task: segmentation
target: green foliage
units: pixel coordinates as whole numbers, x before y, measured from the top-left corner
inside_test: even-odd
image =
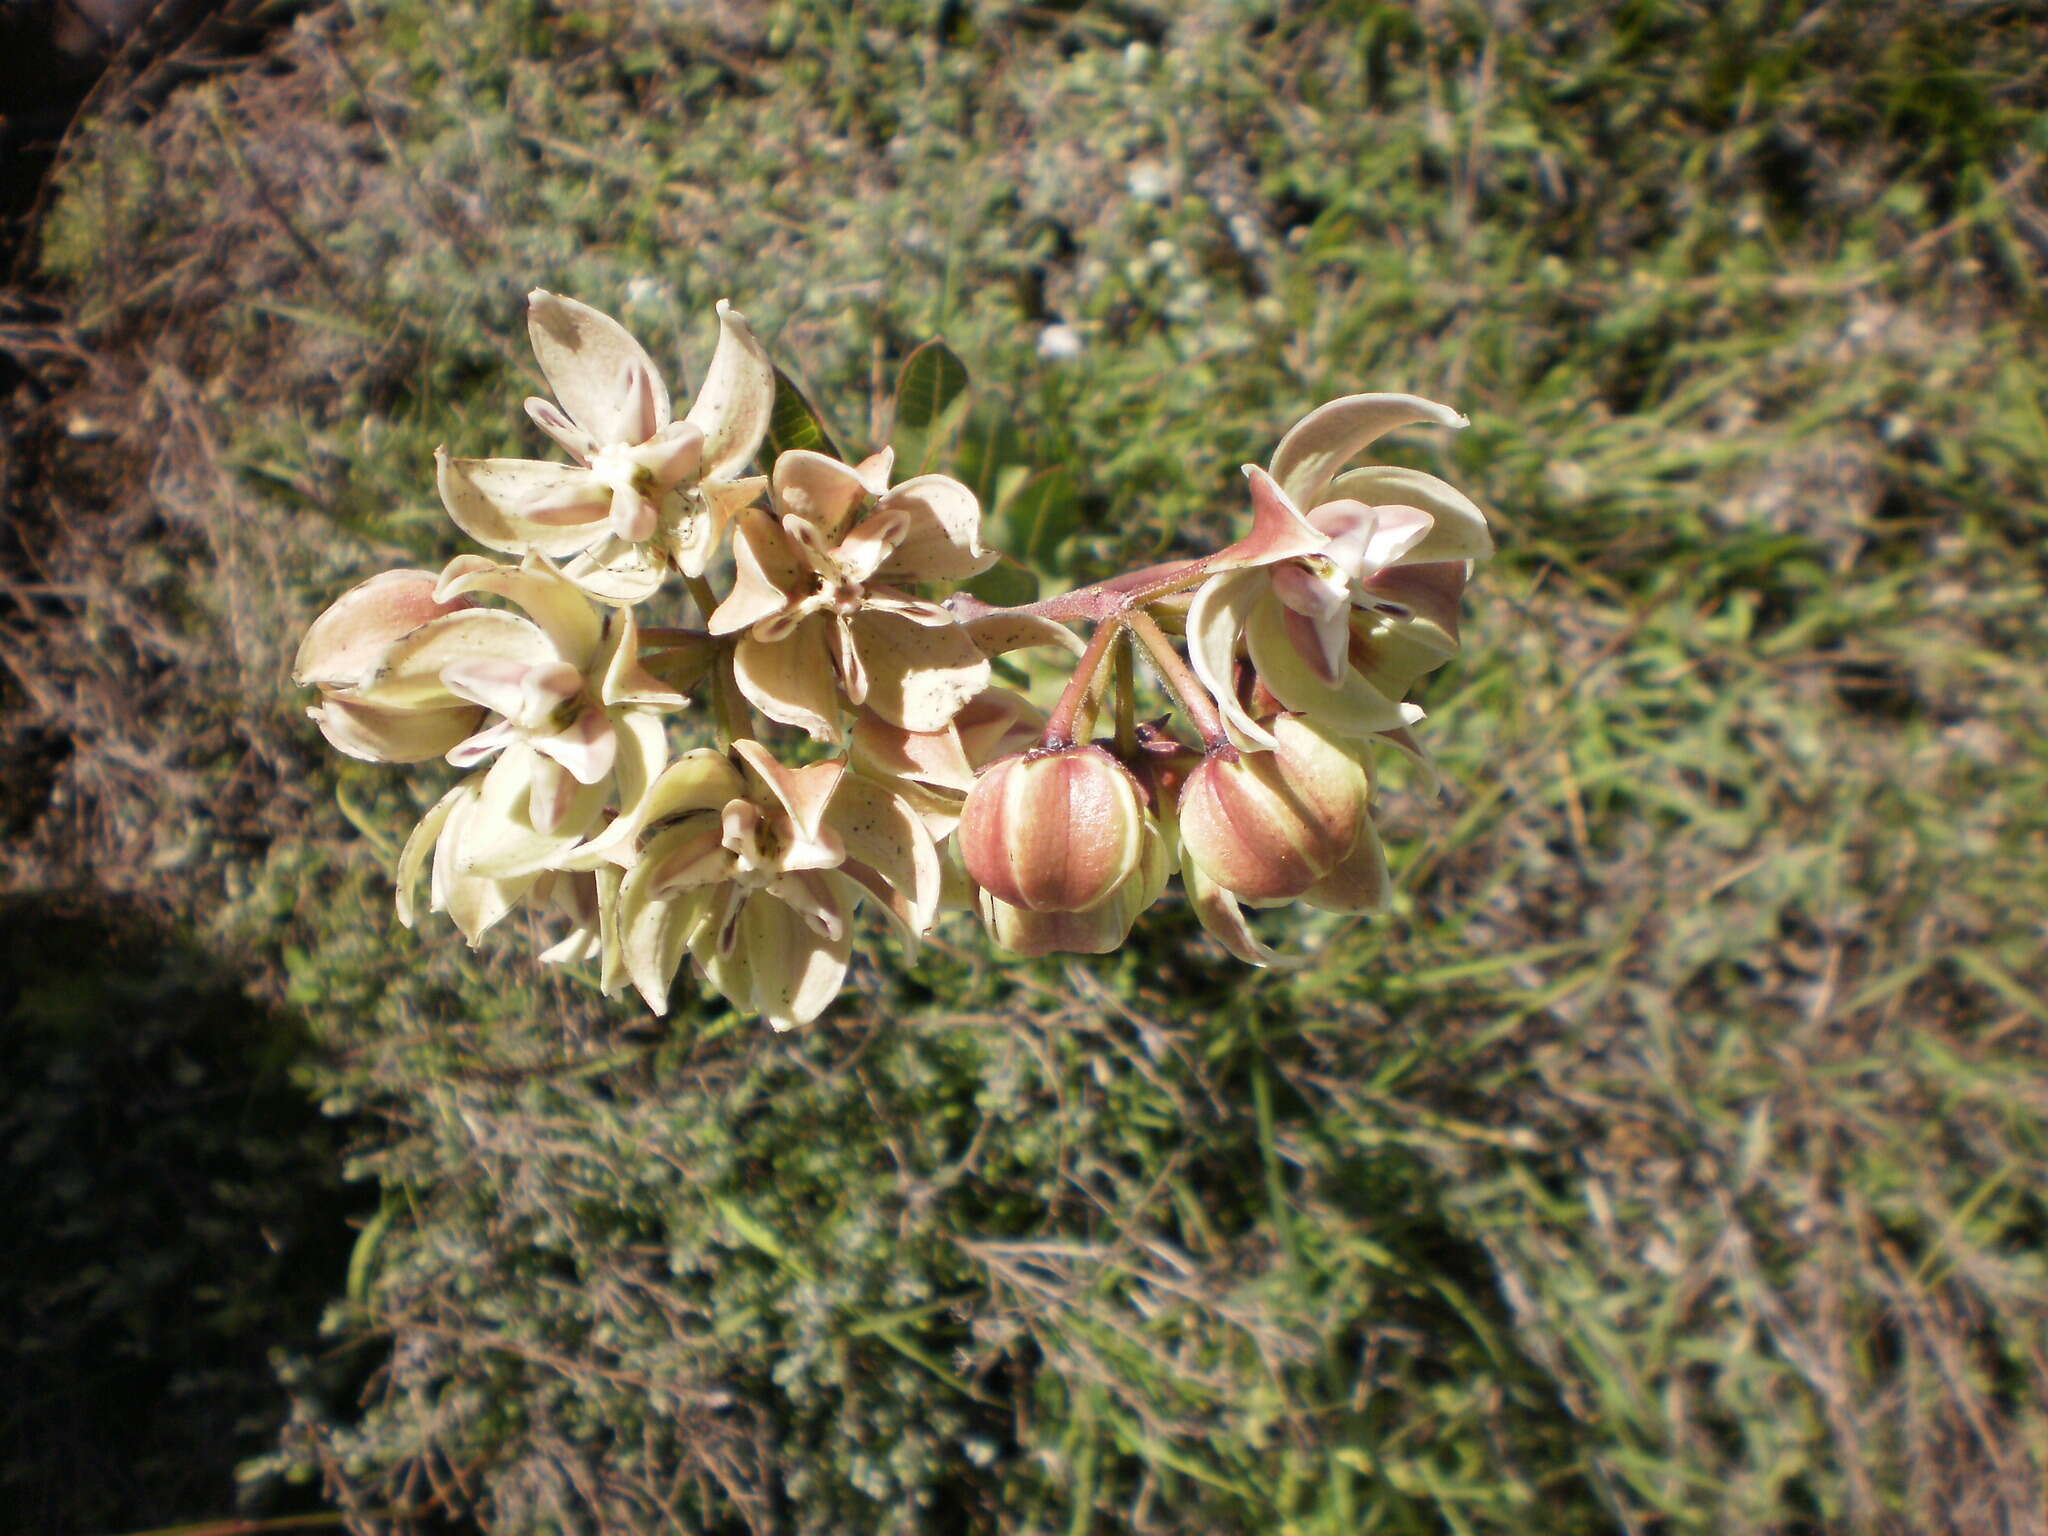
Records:
[[[387,858],[431,788],[390,771],[318,761],[354,806],[236,862],[214,940],[275,957],[326,1053],[310,1080],[363,1139],[351,1172],[382,1192],[331,1326],[383,1369],[363,1404],[303,1400],[280,1463],[320,1470],[357,1510],[468,1511],[501,1531],[1249,1532],[2007,1530],[2041,1507],[2048,1007],[2038,977],[2048,829],[2039,542],[2048,511],[2037,194],[2043,68],[2022,8],[1713,6],[1699,0],[1501,7],[780,4],[757,11],[393,3],[282,40],[271,68],[181,92],[148,129],[109,121],[82,135],[44,254],[93,326],[205,379],[214,440],[276,579],[202,590],[223,631],[293,633],[353,575],[456,552],[431,490],[430,451],[532,452],[519,294],[537,282],[620,314],[678,374],[709,357],[712,301],[730,296],[863,449],[895,411],[978,490],[1014,592],[1222,542],[1244,517],[1240,476],[1309,405],[1356,389],[1406,389],[1459,404],[1473,428],[1389,451],[1444,473],[1495,513],[1503,555],[1473,587],[1465,658],[1431,682],[1425,731],[1450,786],[1435,802],[1397,765],[1385,789],[1400,900],[1383,921],[1309,920],[1315,965],[1291,979],[1235,969],[1171,906],[1104,962],[996,962],[968,932],[857,966],[858,992],[806,1034],[770,1039],[708,1005],[659,1025],[428,925],[408,937],[387,918]],[[279,675],[249,675],[245,713],[279,722],[295,702]],[[230,247],[231,268],[172,305],[165,292]],[[936,333],[974,370],[974,398],[951,386]],[[779,442],[813,430],[792,389]]]

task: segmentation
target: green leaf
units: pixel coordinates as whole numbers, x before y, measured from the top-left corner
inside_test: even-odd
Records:
[[[834,442],[821,417],[804,394],[778,366],[775,370],[775,392],[768,429],[763,441],[761,452],[764,468],[772,469],[773,461],[784,452],[799,449],[811,450],[844,461],[844,456]]]
[[[1024,560],[1041,568],[1050,568],[1056,549],[1073,531],[1078,517],[1078,501],[1071,473],[1063,466],[1055,466],[1024,478],[1005,498],[1000,509],[1012,545]]]
[[[997,606],[1015,606],[1032,602],[1038,597],[1039,581],[1037,575],[1006,553],[997,564],[965,584],[965,590],[982,600]]]
[[[893,438],[901,478],[926,471],[963,420],[969,403],[969,375],[963,362],[941,339],[933,338],[912,351],[900,371],[897,390]]]

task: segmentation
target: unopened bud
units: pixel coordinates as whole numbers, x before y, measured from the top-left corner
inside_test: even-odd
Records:
[[[1029,753],[999,760],[979,776],[967,797],[957,835],[966,870],[975,883],[1000,902],[1037,912],[1082,912],[1101,904],[1138,867],[1145,819],[1138,788],[1128,772],[1101,747],[1083,745],[1052,752]]]
[[[1115,951],[1125,942],[1138,917],[1162,895],[1171,867],[1167,841],[1156,823],[1148,819],[1143,830],[1141,855],[1135,868],[1103,901],[1083,911],[1034,911],[1001,901],[983,889],[976,904],[990,937],[1001,947],[1028,956],[1062,953],[1103,954]]]
[[[1209,878],[1245,901],[1279,901],[1301,896],[1352,853],[1368,816],[1370,787],[1363,768],[1348,753],[1298,716],[1280,715],[1272,724],[1278,750],[1210,757],[1190,775],[1179,802],[1179,831],[1186,850]]]

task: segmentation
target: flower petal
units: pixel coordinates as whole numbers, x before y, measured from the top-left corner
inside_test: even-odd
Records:
[[[1329,483],[1326,497],[1354,499],[1373,506],[1403,505],[1429,512],[1434,525],[1423,541],[1406,552],[1407,562],[1486,559],[1493,554],[1494,547],[1485,515],[1477,505],[1440,478],[1417,470],[1391,465],[1372,465],[1343,472]]]
[[[666,1013],[672,982],[691,941],[729,887],[699,886],[668,897],[658,893],[641,865],[624,874],[616,901],[614,925],[619,933],[619,965],[654,1013]]]
[[[883,718],[910,731],[928,732],[942,729],[966,703],[990,684],[991,664],[965,630],[958,626],[926,627],[899,615],[870,610],[857,613],[851,621],[856,644],[868,676],[867,706]]]
[[[1186,616],[1187,659],[1217,705],[1231,741],[1242,750],[1270,750],[1278,744],[1275,739],[1239,702],[1236,685],[1236,647],[1254,603],[1269,598],[1269,584],[1258,570],[1243,570],[1212,578],[1199,588]]]
[[[1190,901],[1203,927],[1237,958],[1255,967],[1285,970],[1297,969],[1308,964],[1309,956],[1284,956],[1266,946],[1252,931],[1234,894],[1212,881],[1184,850],[1181,865],[1182,879]]]
[[[396,570],[380,574],[347,591],[316,619],[299,644],[292,675],[295,683],[346,688],[362,685],[375,673],[386,647],[428,622],[473,605],[459,598],[451,601],[436,595],[437,579],[433,573],[417,570]]]
[[[1253,530],[1244,538],[1209,557],[1205,568],[1213,573],[1271,564],[1286,559],[1319,552],[1329,542],[1327,536],[1309,524],[1295,505],[1262,470],[1248,464],[1243,469],[1250,482],[1254,516]]]
[[[1085,651],[1085,642],[1066,625],[1036,616],[1009,612],[999,612],[969,620],[962,626],[985,656],[993,657],[1019,649],[1042,645],[1059,645],[1077,656]]]
[[[1312,507],[1325,498],[1325,489],[1338,469],[1390,429],[1427,422],[1458,429],[1470,425],[1467,418],[1451,408],[1412,395],[1394,394],[1361,394],[1341,398],[1317,408],[1288,431],[1276,449],[1271,466],[1271,476],[1299,506]]]
[[[444,668],[458,663],[483,659],[538,665],[558,660],[554,645],[538,626],[520,616],[496,610],[471,608],[428,622],[388,649],[376,676],[358,691],[361,702],[397,709],[447,708],[462,702],[441,680]]]
[[[1347,857],[1302,895],[1302,900],[1319,909],[1342,914],[1363,914],[1383,910],[1391,899],[1392,887],[1384,849],[1369,815],[1363,818],[1357,844]]]
[[[771,472],[771,499],[779,515],[797,517],[818,530],[825,548],[839,545],[852,523],[855,510],[870,496],[856,469],[826,455],[809,450],[793,449],[778,455]]]
[[[1253,605],[1246,621],[1245,634],[1250,657],[1262,683],[1288,711],[1306,716],[1325,729],[1346,736],[1361,736],[1398,728],[1422,717],[1422,710],[1386,697],[1368,684],[1355,669],[1348,668],[1336,686],[1323,681],[1312,662],[1297,647],[1284,622],[1287,611],[1276,598],[1264,593]]]
[[[746,1003],[779,1032],[813,1021],[837,997],[843,983],[851,953],[851,928],[843,923],[837,940],[821,938],[793,908],[769,895],[749,899],[741,913],[739,950],[744,952],[751,979],[751,997]],[[706,964],[716,984],[719,971]]]
[[[574,466],[516,459],[457,459],[436,448],[437,485],[444,507],[456,525],[479,543],[494,550],[516,554],[537,553],[560,559],[584,549],[608,530],[611,489],[585,469]]]
[[[544,761],[530,743],[516,742],[508,747],[483,777],[477,801],[464,822],[456,872],[502,881],[537,874],[578,842],[594,824],[608,795],[608,785],[575,785],[560,802],[547,805],[545,818],[534,817],[531,798],[538,778],[554,785],[558,777],[537,766]],[[538,824],[543,818],[552,824],[546,831]]]
[[[1001,556],[984,549],[980,541],[981,511],[973,492],[961,482],[940,474],[916,476],[889,490],[877,503],[876,516],[889,518],[896,527],[892,550],[878,565],[874,574],[881,580],[894,582],[961,581],[991,568]]]
[[[475,797],[476,781],[471,777],[454,786],[430,808],[408,837],[395,867],[395,902],[398,919],[406,928],[414,927],[415,913],[413,897],[417,882],[451,812],[459,801]]]
[[[387,709],[329,695],[307,711],[329,743],[344,754],[366,761],[395,764],[419,762],[441,756],[475,731],[483,719],[483,711],[469,704],[437,709]]]
[[[830,804],[829,822],[844,844],[846,857],[875,874],[903,899],[900,914],[915,933],[928,931],[937,914],[940,891],[940,867],[936,847],[922,821],[897,797],[873,782],[852,773],[840,778]]]
[[[568,416],[598,445],[642,443],[669,423],[672,403],[647,351],[616,321],[584,303],[536,289],[529,294],[528,329],[536,357],[555,397]]]
[[[766,434],[772,409],[775,389],[773,364],[743,315],[722,299],[717,306],[721,334],[702,385],[685,419],[702,430],[704,441],[701,475],[707,480],[732,480],[754,458]]]
[[[488,563],[475,556],[456,557],[443,572],[439,592],[442,597],[488,592],[506,598],[525,610],[552,641],[559,659],[580,671],[587,669],[597,653],[603,634],[603,620],[584,592],[545,557],[529,554],[517,567]]]
[[[795,594],[807,583],[812,570],[785,531],[763,511],[749,511],[741,515],[732,541],[735,567],[733,587],[707,620],[707,631],[715,636],[737,633],[789,611],[795,604]]]
[[[650,543],[635,544],[616,538],[606,527],[601,537],[584,552],[563,564],[562,575],[587,596],[612,606],[625,606],[645,600],[659,589],[670,569],[664,549]]]
[[[638,625],[631,611],[622,609],[610,621],[616,628],[615,641],[604,669],[599,696],[608,707],[633,706],[651,709],[681,709],[689,703],[684,694],[651,672],[641,663]]]
[[[843,760],[823,761],[795,769],[785,766],[759,742],[743,739],[732,744],[734,753],[758,776],[790,821],[796,835],[790,847],[784,850],[778,866],[783,869],[829,868],[844,856],[844,849],[829,828],[826,814],[847,767]]]
[[[744,697],[769,719],[804,730],[818,741],[840,741],[839,698],[827,640],[831,618],[812,612],[779,640],[765,643],[748,634],[741,636],[733,655],[734,677]]]

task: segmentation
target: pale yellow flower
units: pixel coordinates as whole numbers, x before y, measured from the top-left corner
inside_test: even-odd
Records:
[[[756,499],[764,482],[744,475],[766,432],[774,397],[774,368],[741,314],[719,302],[720,338],[702,388],[684,419],[674,419],[669,393],[647,352],[616,321],[577,301],[536,289],[529,297],[529,331],[539,363],[560,405],[534,397],[525,402],[529,414],[573,459],[570,464],[511,459],[458,459],[437,450],[439,492],[452,519],[483,546],[512,554],[539,554],[562,562],[569,578],[608,602],[631,603],[651,594],[671,569],[701,577],[734,510]]]
[[[1272,703],[1351,737],[1398,731],[1422,715],[1400,698],[1417,679],[1457,650],[1456,614],[1470,564],[1493,550],[1484,516],[1470,500],[1436,476],[1396,466],[1374,465],[1338,472],[1340,466],[1387,431],[1420,422],[1462,428],[1466,418],[1444,406],[1407,395],[1359,395],[1331,402],[1304,418],[1281,441],[1269,473],[1249,468],[1255,512],[1261,519],[1291,513],[1324,538],[1317,550],[1215,577],[1199,590],[1187,614],[1188,659],[1217,704],[1233,740],[1247,749],[1272,750],[1273,738],[1244,699],[1236,670],[1240,646]]]
[[[708,619],[711,634],[740,636],[734,655],[735,678],[749,702],[774,721],[799,727],[821,741],[840,741],[842,699],[910,732],[937,732],[990,681],[990,666],[982,648],[949,609],[903,590],[907,584],[963,580],[987,569],[997,557],[980,545],[980,508],[969,488],[943,475],[921,475],[889,488],[887,451],[856,467],[800,449],[780,455],[772,471],[772,512],[749,508],[734,527],[734,588]]]
[[[811,1021],[839,994],[851,954],[851,918],[860,902],[871,899],[911,939],[928,930],[938,908],[939,866],[932,838],[910,808],[872,782],[847,773],[841,760],[789,769],[757,742],[742,740],[729,756],[707,749],[688,754],[668,769],[638,808],[625,836],[591,848],[629,865],[619,885],[614,917],[622,971],[656,1013],[666,1011],[673,979],[686,953],[734,1006],[759,1013],[779,1030]]]

